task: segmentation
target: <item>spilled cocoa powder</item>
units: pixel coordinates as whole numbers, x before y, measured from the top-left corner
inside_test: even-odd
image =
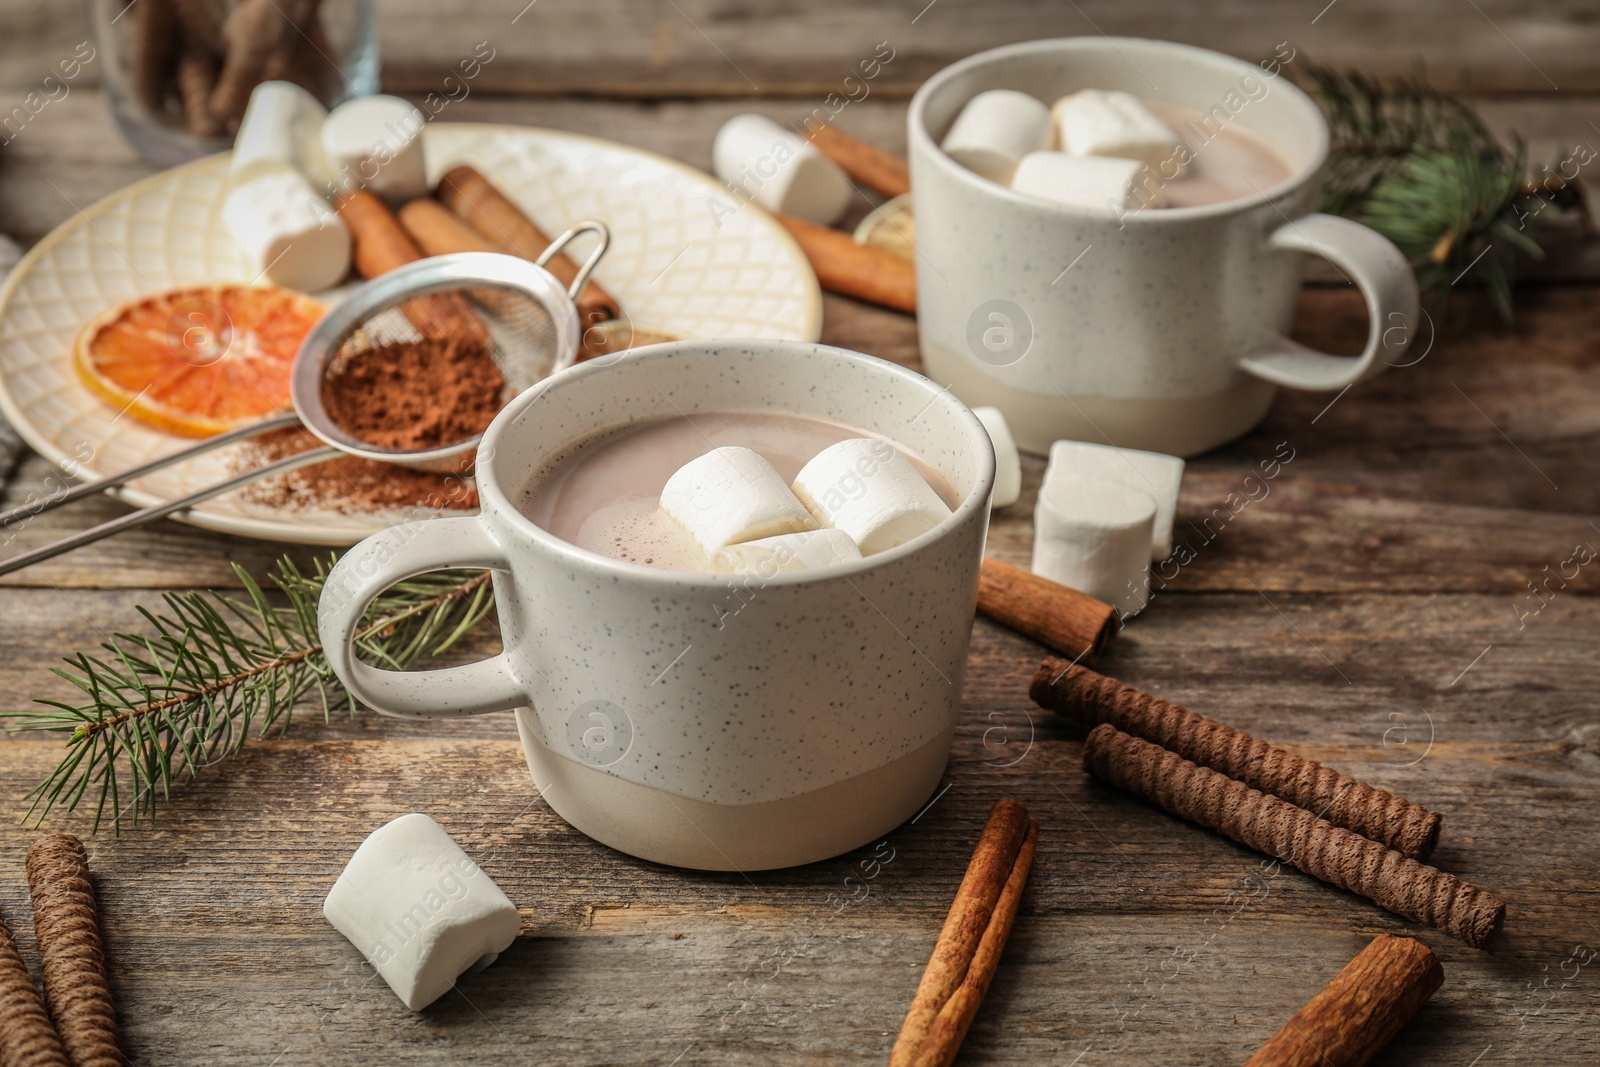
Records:
[[[375,347],[332,365],[323,383],[322,401],[331,419],[351,436],[381,449],[417,451],[453,444],[482,433],[500,410],[506,382],[488,352],[479,344],[432,338]],[[478,507],[478,493],[471,479],[473,454],[463,454],[455,472],[436,473],[345,455],[270,478],[242,490],[247,501],[283,510],[368,511],[395,508],[470,510]],[[294,427],[257,437],[238,450],[237,470],[247,470],[323,444],[308,431]]]

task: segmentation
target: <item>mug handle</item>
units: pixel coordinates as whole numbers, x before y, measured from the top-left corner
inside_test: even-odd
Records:
[[[1417,283],[1408,262],[1394,244],[1371,228],[1338,216],[1311,214],[1286,223],[1273,232],[1266,243],[1272,248],[1322,255],[1354,281],[1366,300],[1370,322],[1368,339],[1363,354],[1353,357],[1333,356],[1280,336],[1269,350],[1247,356],[1239,362],[1243,370],[1277,385],[1313,391],[1340,390],[1376,372],[1381,366],[1377,359],[1380,351],[1401,352],[1410,341],[1419,315]]]
[[[529,703],[509,667],[506,652],[478,662],[444,669],[409,672],[384,670],[360,661],[355,654],[355,636],[363,616],[376,596],[396,583],[429,571],[453,569],[507,569],[503,551],[476,517],[446,517],[401,524],[369,536],[349,550],[329,572],[318,605],[318,631],[328,663],[349,692],[378,711],[392,715],[429,718],[455,717],[512,709]]]

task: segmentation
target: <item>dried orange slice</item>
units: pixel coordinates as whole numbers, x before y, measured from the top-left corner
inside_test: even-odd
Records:
[[[226,285],[188,288],[144,296],[108,310],[85,325],[74,342],[73,365],[81,381],[91,392],[118,410],[166,432],[188,437],[207,437],[284,410],[290,403],[289,384],[292,363],[303,337],[326,312],[325,306],[297,292],[269,286]]]

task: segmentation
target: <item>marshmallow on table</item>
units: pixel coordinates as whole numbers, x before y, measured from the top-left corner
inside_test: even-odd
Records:
[[[1052,136],[1051,112],[1043,103],[1028,94],[1012,90],[996,89],[980,93],[968,101],[941,143],[941,149],[951,158],[984,177],[1001,184],[1008,184],[1020,160],[1029,153],[1047,148]]]
[[[731,545],[721,551],[716,558],[718,568],[729,573],[746,574],[767,578],[784,573],[798,573],[863,558],[856,544],[844,531],[832,528],[785,534]]]
[[[745,113],[730,118],[717,133],[713,147],[713,169],[718,178],[765,209],[824,226],[832,225],[845,213],[853,191],[843,171],[806,140],[763,116]]]
[[[395,96],[378,95],[353,99],[335,108],[321,126],[321,145],[340,188],[363,188],[395,205],[429,194],[421,132],[426,122],[421,112],[408,102]]]
[[[991,508],[1005,507],[1018,501],[1021,491],[1021,471],[1020,456],[1004,416],[996,407],[980,407],[972,409],[987,431],[993,446],[996,464],[996,473],[991,502]]]
[[[321,144],[320,131],[328,112],[318,100],[303,88],[290,82],[273,80],[260,83],[252,92],[235,140],[230,161],[230,176],[235,184],[241,184],[262,174],[290,169],[300,171],[320,193],[331,178]]]
[[[703,551],[714,559],[731,544],[813,529],[818,524],[770,464],[754,450],[738,446],[725,446],[714,449],[684,465],[669,478],[661,491],[659,507],[692,535]]]
[[[1180,176],[1185,169],[1181,150],[1184,146],[1175,133],[1134,95],[1120,91],[1085,90],[1057,100],[1052,109],[1060,144],[1065,151],[1076,156],[1117,157],[1141,161],[1168,180]]]
[[[1157,207],[1162,203],[1159,191],[1151,189],[1147,196],[1140,196],[1148,169],[1143,163],[1126,159],[1090,156],[1076,156],[1054,151],[1040,151],[1027,154],[1018,164],[1009,186],[1015,191],[1072,206],[1113,212],[1136,207]]]
[[[519,927],[518,909],[430,816],[415,812],[393,820],[370,835],[356,851],[327,896],[323,908],[326,917],[371,963],[410,1010],[420,1010],[449,990],[464,971],[489,964],[515,940]]]
[[[791,485],[799,499],[825,523],[848,534],[866,557],[902,544],[937,526],[953,512],[904,455],[888,441],[876,438],[858,438],[839,442],[817,454],[801,470]]]
[[[1181,458],[1165,454],[1062,439],[1051,446],[1046,478],[1085,475],[1106,478],[1125,483],[1150,495],[1156,503],[1156,514],[1152,532],[1151,561],[1160,561],[1171,555],[1174,519],[1185,463]]]
[[[1145,492],[1119,481],[1085,475],[1064,475],[1053,465],[1046,473],[1035,508],[1035,536],[1031,570],[1042,577],[1080,591],[1113,605],[1125,616],[1141,611],[1148,600],[1151,532],[1157,511],[1154,500]]]
[[[323,290],[339,283],[350,270],[352,239],[344,222],[297,170],[281,170],[265,172],[234,187],[224,202],[223,217],[236,243],[249,259],[252,274],[290,288],[305,291]]]

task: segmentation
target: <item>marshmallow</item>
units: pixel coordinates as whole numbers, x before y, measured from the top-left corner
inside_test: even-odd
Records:
[[[223,216],[228,229],[248,259],[254,277],[264,277],[281,286],[304,291],[317,291],[337,285],[350,270],[352,240],[347,226],[297,170],[265,171],[235,187],[224,201]]]
[[[996,462],[996,474],[990,507],[995,509],[1009,506],[1019,499],[1021,491],[1021,466],[1019,453],[1004,416],[996,407],[981,407],[972,409],[988,433],[992,443]]]
[[[1157,561],[1165,559],[1172,554],[1174,519],[1185,463],[1183,459],[1165,454],[1062,439],[1051,446],[1046,477],[1087,475],[1119,481],[1144,491],[1154,499],[1157,509],[1152,534],[1151,559]]]
[[[331,178],[320,140],[320,131],[328,112],[316,98],[300,86],[284,81],[264,81],[252,91],[235,140],[230,161],[230,177],[237,186],[265,173],[296,170],[303,174],[320,193]]]
[[[1167,180],[1183,175],[1186,151],[1178,136],[1136,97],[1126,92],[1085,90],[1057,100],[1052,109],[1060,144],[1065,151],[1075,156],[1102,156],[1139,160]]]
[[[730,118],[717,133],[713,147],[713,166],[716,176],[733,189],[769,211],[790,215],[819,225],[830,226],[842,216],[849,205],[852,189],[843,171],[806,140],[765,117],[747,113]]]
[[[321,144],[339,189],[365,189],[395,205],[429,194],[421,132],[426,120],[420,111],[401,98],[383,95],[355,98],[336,107],[321,126]]]
[[[324,916],[360,951],[409,1009],[420,1010],[449,990],[464,971],[488,965],[516,939],[520,922],[517,908],[431,817],[415,812],[393,820],[371,834],[356,851],[324,901]]]
[[[820,452],[801,469],[792,486],[799,499],[825,523],[850,535],[863,555],[869,556],[904,543],[937,526],[953,512],[903,454],[887,441],[876,438],[859,438],[842,441]]]
[[[767,578],[784,573],[797,573],[862,559],[862,555],[854,541],[843,531],[831,528],[786,534],[730,545],[717,555],[716,564],[721,571]]]
[[[713,560],[728,545],[812,529],[818,525],[767,460],[753,450],[738,446],[725,446],[714,449],[684,465],[667,480],[660,494],[660,508],[686,530]]]
[[[1131,160],[1089,156],[1079,157],[1049,150],[1024,155],[1012,178],[1010,187],[1015,191],[1071,206],[1114,212],[1137,207],[1156,207],[1161,205],[1159,190],[1152,188],[1144,195],[1148,171],[1144,164]]]
[[[1125,483],[1086,475],[1066,475],[1053,466],[1046,473],[1035,508],[1035,537],[1031,569],[1038,575],[1110,603],[1126,617],[1144,608],[1149,594],[1150,544],[1156,509],[1154,500],[1146,492]]]
[[[980,93],[968,101],[941,143],[941,149],[955,161],[984,177],[1000,184],[1008,184],[1020,160],[1028,153],[1048,148],[1052,134],[1051,111],[1036,98],[1019,91],[996,89]]]

